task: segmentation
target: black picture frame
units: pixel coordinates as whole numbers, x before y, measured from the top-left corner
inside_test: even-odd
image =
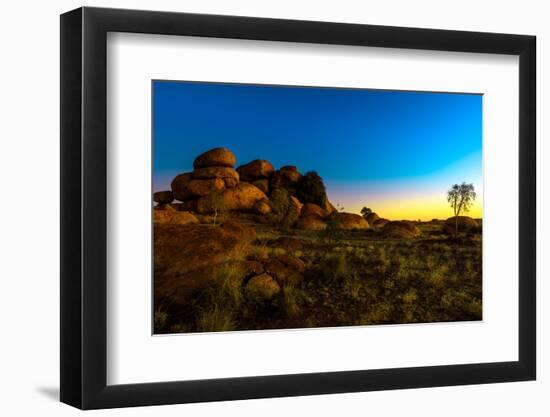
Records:
[[[535,128],[536,88],[536,38],[531,36],[287,20],[84,7],[61,15],[61,355],[61,401],[82,409],[105,408],[351,392],[535,380],[536,376],[536,135]],[[345,45],[518,55],[519,62],[519,361],[505,362],[249,377],[107,386],[106,300],[107,182],[106,40],[108,32],[122,32]]]

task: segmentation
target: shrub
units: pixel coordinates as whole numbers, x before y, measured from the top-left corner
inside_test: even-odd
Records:
[[[281,305],[282,311],[285,317],[292,318],[296,317],[300,314],[301,310],[299,303],[301,297],[300,290],[293,286],[285,285],[283,288],[283,297]]]
[[[197,330],[206,332],[221,331],[229,331],[234,329],[234,324],[231,310],[224,306],[215,304],[199,312],[199,315],[197,321]]]
[[[289,194],[287,190],[283,188],[277,188],[272,191],[270,198],[272,205],[272,210],[275,215],[284,216],[288,210],[289,204]]]
[[[316,204],[322,207],[326,203],[327,199],[326,190],[322,179],[315,171],[311,171],[303,175],[298,184],[296,192],[296,197],[303,203],[311,203]]]
[[[339,253],[335,254],[329,255],[322,259],[320,266],[321,273],[324,279],[330,281],[332,280],[345,278],[348,272],[346,258],[344,253]]]

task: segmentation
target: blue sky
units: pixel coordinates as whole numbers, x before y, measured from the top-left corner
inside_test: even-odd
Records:
[[[237,165],[256,159],[268,159],[276,168],[285,165],[296,165],[301,172],[316,170],[325,181],[330,200],[345,207],[346,211],[358,212],[363,205],[371,207],[382,216],[392,218],[438,217],[446,214],[445,191],[455,182],[473,182],[480,196],[474,210],[481,217],[482,157],[482,95],[352,89],[208,83],[153,81],[154,190],[167,189],[172,178],[179,173],[192,170],[193,158],[211,148],[225,146],[237,155]],[[406,203],[416,199],[416,205]]]

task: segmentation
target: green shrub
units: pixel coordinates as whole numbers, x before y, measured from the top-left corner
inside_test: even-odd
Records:
[[[327,256],[323,258],[320,264],[320,270],[323,278],[328,281],[336,280],[346,278],[348,271],[345,253],[336,253]]]

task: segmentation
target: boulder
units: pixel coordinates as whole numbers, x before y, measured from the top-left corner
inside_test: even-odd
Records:
[[[223,178],[224,183],[226,188],[231,188],[235,187],[239,184],[239,180],[238,180],[234,178]]]
[[[274,171],[273,165],[269,161],[257,159],[246,164],[239,166],[237,170],[240,176],[243,181],[252,181],[258,179],[265,179],[270,178]]]
[[[326,229],[327,225],[319,216],[309,216],[305,217],[301,217],[296,224],[298,229],[307,230],[322,230]]]
[[[198,168],[193,171],[193,178],[198,179],[208,179],[217,178],[222,179],[227,178],[239,182],[239,175],[237,171],[230,167],[221,167],[216,166],[210,167]]]
[[[194,224],[199,223],[198,219],[191,213],[186,211],[166,210],[153,210],[153,223],[164,224],[184,225],[189,224]]]
[[[270,205],[269,200],[260,200],[255,203],[254,207],[254,211],[259,214],[267,214],[271,212],[272,210],[271,203]]]
[[[187,189],[188,193],[195,197],[199,197],[206,196],[216,191],[220,191],[224,189],[225,185],[224,181],[220,178],[212,178],[210,179],[194,179],[190,180],[187,184]]]
[[[361,215],[350,213],[335,213],[332,215],[335,216],[334,220],[335,228],[340,229],[346,230],[357,229],[369,229],[369,224]]]
[[[196,170],[198,168],[209,167],[234,167],[236,163],[236,158],[234,154],[230,150],[226,148],[221,147],[212,149],[198,156],[194,161],[193,166]]]
[[[248,282],[246,286],[246,290],[254,294],[266,299],[270,299],[281,291],[280,285],[277,282],[271,275],[265,273],[252,277]]]
[[[315,204],[311,203],[305,203],[301,209],[301,216],[305,217],[312,216],[317,216],[321,218],[327,217],[326,216],[326,212],[319,206]]]
[[[297,285],[303,281],[303,274],[305,270],[305,263],[298,258],[290,255],[282,255],[275,258],[270,258],[264,262],[264,267],[267,273],[274,277],[280,285]]]
[[[216,207],[219,207],[219,199],[225,210],[252,210],[258,201],[267,199],[266,195],[256,187],[249,183],[241,182],[237,187],[225,189],[221,192],[221,196],[213,194],[199,198],[196,202],[196,211],[201,214],[214,212]]]
[[[366,217],[366,219],[369,224],[369,225],[373,226],[378,219],[379,221],[380,217],[374,212],[370,212]]]
[[[187,186],[189,182],[192,178],[193,173],[183,173],[178,175],[172,180],[171,184],[171,188],[173,195],[175,199],[181,201],[185,201],[192,197],[192,194],[188,192]]]
[[[401,221],[390,221],[381,229],[384,236],[395,238],[413,238],[417,237],[421,235],[420,229],[411,222]]]
[[[455,225],[455,219],[458,219],[458,232],[463,232],[465,233],[473,231],[471,230],[476,230],[479,226],[478,222],[472,218],[467,216],[458,216],[458,218],[454,217],[451,217],[445,220],[445,223],[443,227],[444,232],[448,234],[454,234],[456,230]]]
[[[169,291],[181,286],[189,289],[196,287],[196,283],[187,283],[187,279],[194,281],[198,279],[196,274],[187,275],[195,270],[202,275],[202,280],[208,279],[208,274],[203,274],[208,268],[231,261],[241,261],[246,256],[249,246],[256,238],[256,231],[251,227],[233,221],[225,223],[220,227],[197,224],[161,224],[155,223],[154,236],[154,252],[155,288],[161,292],[155,295],[168,295]]]
[[[172,191],[158,191],[160,192],[155,192],[153,195],[153,201],[154,201],[160,204],[167,204],[171,203],[174,199],[174,195],[173,195]]]
[[[258,188],[267,195],[269,192],[269,180],[267,179],[260,179],[252,182],[252,184]]]
[[[273,173],[270,184],[271,188],[280,188],[295,189],[298,183],[302,176],[298,171],[296,166],[284,166],[278,170]]]

